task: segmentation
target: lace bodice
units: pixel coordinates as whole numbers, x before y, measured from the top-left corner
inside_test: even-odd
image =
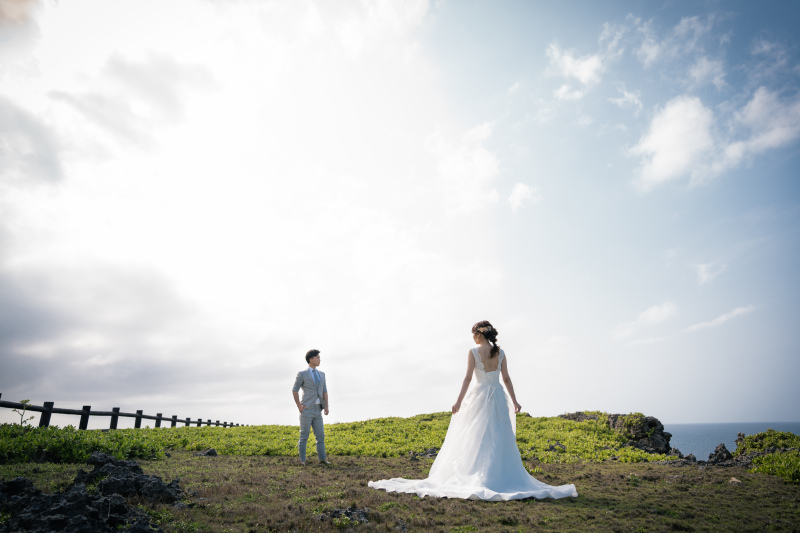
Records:
[[[475,367],[474,374],[477,380],[478,384],[488,384],[500,387],[501,364],[505,355],[501,348],[498,358],[498,365],[495,371],[486,372],[477,347],[471,350],[473,356],[475,360]]]

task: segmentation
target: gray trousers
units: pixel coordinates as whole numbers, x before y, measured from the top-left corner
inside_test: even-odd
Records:
[[[298,443],[299,455],[300,461],[306,461],[306,447],[311,428],[313,429],[316,440],[316,446],[318,459],[322,461],[326,460],[326,456],[324,438],[324,430],[321,404],[316,404],[303,410],[300,414],[300,437]]]

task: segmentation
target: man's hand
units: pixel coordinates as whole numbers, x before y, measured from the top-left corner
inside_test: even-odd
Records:
[[[302,404],[299,404],[298,407],[299,412],[302,413],[306,408],[306,406]]]
[[[324,414],[327,415],[329,414],[329,409],[326,407],[324,410]]]

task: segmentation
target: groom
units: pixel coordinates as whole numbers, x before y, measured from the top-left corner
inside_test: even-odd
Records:
[[[329,415],[328,402],[328,396],[325,378],[325,374],[316,370],[320,363],[320,350],[309,350],[306,354],[305,358],[309,366],[309,369],[298,372],[292,391],[295,402],[300,413],[300,437],[298,443],[300,462],[304,467],[306,463],[306,446],[310,431],[312,428],[316,439],[317,455],[320,463],[329,465],[326,456],[324,440],[324,431],[322,414],[323,410],[325,415]],[[303,388],[303,397],[301,402],[298,391]]]

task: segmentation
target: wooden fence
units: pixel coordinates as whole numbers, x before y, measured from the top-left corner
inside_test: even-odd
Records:
[[[84,406],[79,410],[75,409],[55,408],[53,402],[46,402],[40,407],[35,405],[4,401],[1,400],[2,395],[0,392],[0,408],[16,409],[42,413],[39,423],[39,427],[48,427],[53,413],[59,414],[80,415],[79,429],[83,430],[87,429],[90,416],[107,416],[111,418],[109,429],[116,429],[119,417],[135,418],[135,428],[140,428],[142,419],[155,420],[155,427],[160,429],[162,421],[171,421],[171,428],[180,423],[188,427],[193,423],[198,427],[205,425],[209,426],[234,427],[241,426],[237,424],[217,421],[213,423],[210,419],[205,422],[198,418],[194,423],[190,418],[180,419],[175,415],[171,417],[163,417],[161,413],[154,415],[145,415],[142,410],[137,410],[135,414],[120,412],[120,407],[115,407],[110,411],[92,411],[90,406]]]

